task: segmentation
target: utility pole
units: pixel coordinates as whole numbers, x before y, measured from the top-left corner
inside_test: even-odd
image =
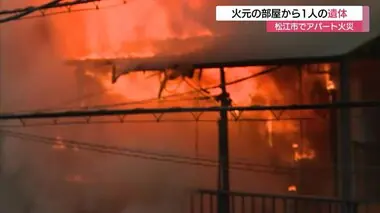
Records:
[[[219,146],[219,153],[218,182],[218,191],[223,193],[218,193],[217,203],[218,207],[218,213],[229,213],[229,205],[230,207],[229,199],[229,195],[227,194],[230,190],[229,171],[229,147],[228,140],[228,112],[225,108],[231,106],[231,100],[227,92],[226,85],[225,72],[223,67],[220,68],[220,84],[221,94],[216,99],[221,103],[221,107],[224,107],[220,111],[220,117],[218,121],[219,141],[218,148]]]
[[[4,87],[3,82],[5,82],[3,79],[4,75],[3,74],[3,69],[2,57],[3,59],[2,50],[2,40],[3,38],[1,28],[1,24],[0,26],[0,112],[3,112],[3,89]],[[3,155],[4,143],[4,139],[3,135],[0,135],[0,179],[3,174],[4,160],[5,159]],[[0,10],[3,9],[3,0],[0,0]]]
[[[338,158],[340,181],[340,191],[341,199],[345,202],[343,210],[344,213],[352,213],[355,211],[355,207],[348,203],[351,202],[353,198],[353,156],[352,152],[351,129],[351,109],[340,109],[339,114],[339,145]],[[340,79],[339,84],[340,100],[348,102],[351,100],[351,96],[350,92],[351,88],[350,83],[350,69],[348,59],[344,59],[340,64]]]

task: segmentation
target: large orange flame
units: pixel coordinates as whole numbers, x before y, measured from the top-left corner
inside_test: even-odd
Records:
[[[210,29],[195,21],[190,17],[185,14],[182,7],[198,8],[202,6],[203,1],[173,1],[167,0],[163,1],[137,0],[128,1],[124,6],[120,0],[110,0],[97,3],[100,10],[88,11],[66,15],[55,16],[51,19],[53,24],[56,43],[62,54],[69,58],[82,57],[90,58],[103,57],[151,56],[159,51],[151,43],[158,40],[179,39],[185,39],[193,37],[206,36],[210,36],[213,34]],[[91,3],[90,5],[78,6],[85,8],[95,8]],[[176,51],[180,51],[180,47],[176,46]]]
[[[154,45],[159,41],[166,41],[186,39],[197,37],[212,37],[216,34],[202,23],[197,22],[191,17],[186,15],[182,8],[187,7],[194,10],[200,10],[207,2],[203,0],[184,1],[164,0],[159,1],[143,0],[131,0],[125,6],[119,5],[110,9],[55,16],[51,18],[53,24],[55,45],[65,58],[108,58],[131,57],[151,57],[164,51],[176,54],[194,50],[192,48],[175,45],[169,48],[167,43],[163,45]],[[159,75],[153,76],[147,73],[134,72],[122,76],[112,85],[110,74],[101,74],[93,70],[87,70],[86,74],[98,80],[102,86],[112,94],[126,100],[135,101],[157,98],[160,85]],[[260,89],[256,78],[227,86],[234,105],[271,104],[274,99],[282,99],[280,92],[276,87],[273,82],[260,80]],[[186,82],[180,78],[170,81],[163,92],[163,96],[175,93],[185,93],[194,89],[193,87],[205,88],[219,84],[219,69],[214,69],[204,70],[201,82],[193,79]],[[266,126],[269,146],[273,145],[273,133],[294,133],[298,128],[293,124],[285,123],[277,126],[271,121],[267,121]],[[227,83],[265,69],[262,67],[241,67],[226,70]],[[116,0],[100,1],[99,8],[104,8],[121,2]],[[214,96],[220,93],[219,88],[209,90],[209,96]],[[265,118],[269,119],[273,118],[272,112],[263,112]],[[261,102],[253,102],[255,95],[266,99]],[[304,154],[298,154],[295,159],[305,158]],[[202,47],[203,43],[194,46]]]

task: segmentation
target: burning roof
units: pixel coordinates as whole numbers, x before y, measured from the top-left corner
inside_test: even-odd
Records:
[[[118,73],[125,73],[132,71],[179,69],[177,67],[196,68],[237,67],[274,64],[285,63],[290,60],[315,62],[319,61],[324,62],[334,60],[341,56],[348,54],[380,35],[380,27],[376,25],[371,25],[371,32],[367,33],[266,33],[265,27],[262,22],[238,23],[226,23],[216,22],[200,25],[196,27],[190,24],[189,20],[182,18],[182,27],[188,31],[187,36],[182,36],[183,34],[176,34],[170,26],[157,27],[145,24],[141,35],[137,33],[133,38],[126,34],[125,42],[120,42],[116,52],[124,54],[116,56],[100,50],[102,56],[94,54],[68,61],[68,64],[95,67],[107,65],[112,65]],[[376,22],[376,15],[380,8],[378,1],[369,0],[359,2],[371,7],[371,23]],[[202,6],[211,10],[215,8],[213,4],[219,5],[226,2],[222,1],[214,2]],[[146,31],[154,29],[166,35],[155,37]],[[358,0],[344,3],[347,4],[359,4]],[[202,16],[202,12],[193,12],[190,14]],[[329,2],[329,4],[343,4],[338,2]],[[172,16],[168,16],[169,20],[173,21]],[[309,4],[305,0],[304,4]],[[183,15],[188,15],[185,11]]]

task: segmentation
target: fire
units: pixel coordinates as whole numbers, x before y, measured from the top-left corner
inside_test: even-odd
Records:
[[[56,16],[51,18],[55,32],[54,35],[56,46],[66,58],[110,58],[133,57],[150,57],[163,51],[167,51],[168,45],[163,45],[159,48],[154,44],[159,41],[176,40],[182,40],[197,37],[210,37],[214,34],[210,29],[187,13],[188,11],[199,12],[206,2],[201,0],[193,1],[157,1],[143,0],[129,1],[124,4],[117,0],[96,2],[96,6],[101,10]],[[174,53],[183,52],[178,45],[169,49]],[[83,8],[96,7],[93,5],[83,5]]]
[[[335,90],[336,89],[335,84],[332,80],[327,80],[326,87],[328,91]]]
[[[158,97],[158,92],[161,85],[160,79],[163,79],[163,73],[155,75],[151,74],[155,72],[132,72],[122,76],[113,85],[111,81],[111,74],[109,73],[104,75],[87,70],[85,74],[95,79],[103,85],[103,86],[110,94],[117,95],[125,100],[135,101],[155,99]],[[202,79],[199,81],[195,79],[187,79],[188,83],[184,82],[184,78],[180,78],[168,81],[163,92],[163,96],[176,94],[187,93],[196,89],[219,85],[219,69],[209,69],[203,71]],[[235,105],[247,105],[251,104],[251,95],[256,93],[257,84],[256,79],[250,79],[250,80],[227,86],[228,92]],[[226,81],[231,82],[236,80],[253,74],[265,69],[264,67],[243,67],[239,68],[226,69]],[[209,90],[209,97],[220,95],[220,89],[216,88]],[[240,111],[235,113],[239,115]]]
[[[321,71],[325,72],[324,76],[325,86],[326,84],[326,89],[329,91],[335,90],[336,88],[334,81],[331,78],[331,71],[332,67],[331,64],[323,64],[320,66],[322,70]]]
[[[251,105],[251,96],[256,94],[258,90],[257,89],[259,79],[253,78],[236,84],[227,85],[227,89],[233,102],[233,104],[240,105]],[[255,66],[257,67],[242,67],[225,69],[226,77],[226,82],[232,82],[239,79],[246,77],[259,72],[266,69],[265,67]],[[205,78],[198,82],[198,85],[202,85],[202,87],[206,87],[218,85],[220,84],[220,69],[206,69],[203,74]],[[215,96],[220,94],[220,89],[210,89],[210,94]]]
[[[297,191],[297,187],[295,185],[292,185],[288,186],[288,191],[291,192],[296,192]]]
[[[126,54],[104,53],[101,54],[97,53],[91,53],[88,55],[84,55],[86,56],[79,57],[79,60],[100,59],[98,58],[107,59],[112,59],[119,58],[123,59],[130,58],[144,58],[156,56],[154,52],[146,51],[144,52],[136,52],[138,53],[131,52]]]
[[[163,0],[159,1],[141,0],[138,1],[128,1],[126,5],[113,7],[109,9],[87,12],[82,12],[68,15],[52,16],[51,20],[54,26],[54,40],[57,47],[66,58],[84,59],[89,58],[103,58],[151,57],[159,54],[178,54],[194,51],[194,47],[201,48],[214,37],[219,35],[212,30],[210,26],[193,15],[206,16],[205,10],[211,3],[203,0],[181,1]],[[93,70],[87,70],[86,74],[95,78],[111,93],[127,100],[137,101],[157,98],[160,86],[159,75],[153,76],[147,73],[135,72],[120,77],[115,84],[112,84],[110,74],[101,75]],[[256,78],[241,83],[228,86],[230,95],[236,105],[251,105],[251,96],[256,94],[257,90]],[[202,81],[191,80],[194,85],[200,87],[214,86],[219,84],[219,69],[209,69],[203,71]],[[242,67],[226,69],[227,82],[246,76],[263,69],[263,67]],[[183,93],[194,89],[178,78],[167,83],[163,96],[175,93]],[[115,4],[113,0],[96,3],[100,9]],[[220,93],[220,89],[212,89],[209,95],[214,96]],[[187,40],[179,45],[178,41]],[[197,41],[192,44],[192,39]]]
[[[315,156],[315,151],[313,150],[307,150],[303,152],[297,151],[295,151],[294,156],[294,160],[297,161],[304,159],[314,159],[316,155]]]
[[[201,21],[196,21],[196,17],[209,2],[204,0],[178,1],[167,0],[167,1],[136,0],[127,2],[125,6],[119,6],[109,9],[90,12],[83,12],[67,15],[55,16],[51,18],[55,32],[54,37],[55,45],[65,58],[88,59],[97,59],[151,57],[161,54],[182,54],[202,48],[207,45],[208,39],[218,36],[210,27]],[[157,100],[163,73],[152,75],[152,72],[132,72],[121,76],[113,85],[111,81],[111,73],[100,73],[95,70],[88,70],[84,73],[99,82],[111,95],[116,96],[124,101]],[[227,87],[233,105],[264,105],[273,104],[271,98],[282,99],[280,92],[272,82],[264,81],[261,76],[260,79],[253,78]],[[220,84],[219,69],[208,69],[203,71],[202,80],[190,79],[186,82],[182,77],[168,81],[161,96],[186,93],[197,88],[205,88]],[[267,142],[269,146],[273,147],[273,133],[293,133],[298,130],[295,125],[284,122],[279,126],[272,121],[273,117],[272,112],[263,112],[262,115],[267,119],[266,126]],[[230,82],[251,75],[264,69],[264,67],[241,67],[226,69],[226,81]],[[305,151],[295,150],[294,159],[314,158],[315,153],[311,151]],[[210,89],[208,94],[201,94],[212,98],[220,94],[220,88]],[[99,8],[103,8],[115,3],[111,0],[98,3]],[[327,74],[326,82],[328,90],[336,87]],[[255,102],[251,99],[256,96],[263,97],[264,101]],[[182,44],[178,46],[178,41],[190,41]],[[197,12],[190,15],[185,13],[188,11]],[[58,147],[65,147],[62,140]],[[192,93],[192,97],[202,95]],[[192,38],[198,41],[191,44]],[[149,103],[144,103],[144,107],[148,107]],[[240,111],[234,113],[240,116]],[[211,104],[216,104],[214,100]]]
[[[315,151],[309,148],[308,145],[307,140],[306,143],[304,143],[302,147],[299,144],[295,143],[292,144],[293,152],[293,159],[294,161],[298,161],[304,159],[310,159],[310,160],[315,158],[316,156],[316,155]]]
[[[110,74],[102,74],[93,70],[87,70],[86,75],[98,81],[110,94],[118,97],[126,101],[137,102],[144,100],[158,100],[158,93],[160,86],[160,81],[163,77],[163,73],[159,74],[151,74],[155,72],[131,72],[118,78],[117,82],[112,84]],[[279,91],[270,79],[253,78],[231,85],[227,85],[227,89],[233,102],[232,104],[240,106],[245,105],[267,105],[272,103],[270,98],[282,98]],[[192,79],[186,79],[180,78],[168,81],[162,95],[163,97],[175,94],[184,94],[196,89],[212,87],[220,84],[220,69],[207,69],[203,71],[202,80]],[[290,134],[298,131],[298,127],[294,123],[286,122],[273,122],[274,117],[272,112],[260,112],[260,115],[269,120],[265,121],[267,144],[273,148],[273,140],[274,134],[281,133],[286,133]],[[243,67],[226,69],[226,82],[232,82],[259,72],[266,69],[266,67]],[[217,88],[208,90],[209,94],[204,94],[194,93],[189,97],[198,97],[205,96],[214,97],[220,94],[220,89]],[[312,158],[305,153],[301,154],[297,153],[297,159]],[[152,101],[144,102],[144,108],[154,103]],[[256,97],[260,97],[265,99],[259,102],[252,100]],[[235,116],[240,116],[241,112],[235,111]],[[175,99],[187,99],[181,95]],[[215,100],[209,104],[219,105]],[[195,104],[187,101],[186,106]],[[244,112],[244,115],[250,115],[250,112]],[[174,103],[177,106],[182,104]],[[260,87],[258,86],[260,80]]]

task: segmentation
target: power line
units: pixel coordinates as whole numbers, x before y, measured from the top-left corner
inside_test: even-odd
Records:
[[[43,9],[48,9],[56,7],[63,1],[61,0],[55,0],[44,4],[41,6],[35,7],[37,6],[31,6],[20,8],[13,9],[9,10],[2,10],[0,11],[0,15],[3,15],[16,14],[25,12],[30,11],[34,12]]]
[[[216,167],[218,163],[216,160],[203,158],[197,158],[177,155],[167,154],[163,154],[130,149],[116,146],[112,146],[68,140],[62,139],[62,144],[66,146],[76,147],[81,150],[95,151],[96,152],[111,154],[143,159],[174,163],[181,164],[185,164],[209,167]],[[273,172],[277,172],[285,174],[289,173],[294,168],[279,167],[275,167],[267,165],[254,164],[250,163],[242,162],[231,162],[231,169],[246,171],[261,172],[267,172],[271,173]],[[7,136],[21,139],[45,144],[52,145],[56,145],[57,143],[55,138],[41,136],[5,130],[0,130],[0,132]],[[270,171],[275,170],[277,171]]]
[[[166,103],[171,102],[192,101],[206,101],[210,99],[211,98],[205,97],[193,97],[195,98],[177,99],[161,100],[157,98],[148,99],[136,101],[123,102],[110,104],[102,104],[94,105],[79,107],[52,107],[42,108],[35,110],[31,110],[36,113],[41,112],[50,112],[66,110],[91,110],[96,109],[111,108],[124,106],[131,105],[136,105],[143,104],[155,101],[158,102],[164,101]],[[108,91],[110,90],[104,90],[103,92],[99,93],[94,93],[82,96],[82,97],[63,102],[56,106],[63,105],[68,105],[79,101],[83,101],[94,97],[102,95]],[[22,111],[11,112],[12,114],[17,113],[26,113],[31,112],[31,111],[21,110]]]
[[[184,164],[208,167],[217,167],[218,161],[212,159],[191,157],[178,155],[149,152],[139,150],[135,150],[117,146],[109,146],[98,144],[75,141],[71,140],[61,139],[63,145],[81,150],[91,151],[101,153],[135,158],[180,164]],[[245,171],[269,173],[288,174],[301,170],[300,168],[267,165],[244,162],[233,161],[229,163],[231,169]],[[56,139],[54,138],[12,131],[1,129],[0,132],[7,136],[47,145],[57,145]],[[366,172],[363,170],[379,170],[380,166],[372,165],[366,165],[368,166],[356,167],[356,172]],[[329,170],[336,167],[333,165],[323,165],[310,168],[301,168],[304,170]]]
[[[184,79],[185,83],[190,86],[193,90],[187,92],[181,93],[177,93],[161,97],[162,98],[152,98],[141,100],[135,101],[131,101],[109,104],[102,104],[80,107],[81,108],[65,107],[55,107],[43,108],[35,110],[31,110],[34,112],[59,111],[57,110],[81,110],[85,109],[87,110],[92,109],[111,108],[125,106],[130,105],[134,105],[143,104],[155,101],[157,102],[162,101],[169,102],[192,101],[217,100],[208,94],[208,90],[213,89],[218,87],[217,85],[204,88],[198,88],[190,83],[187,79]],[[88,99],[105,94],[107,92],[111,89],[105,89],[99,92],[87,94],[81,97],[66,101],[58,105],[68,105],[80,101]],[[273,67],[257,73],[226,83],[226,85],[231,85],[242,82],[248,80],[252,78],[258,77],[273,71],[280,67]],[[188,95],[194,94],[195,93],[200,93],[204,97],[198,97],[183,99],[168,99],[172,98]],[[23,110],[24,111],[11,112],[14,113],[26,113],[31,111],[27,111]],[[15,127],[13,126],[7,126],[10,127]],[[70,124],[75,124],[75,122]]]
[[[144,151],[133,149],[118,146],[114,146],[99,144],[83,142],[72,140],[64,139],[60,139],[63,145],[75,146],[90,147],[95,149],[112,150],[123,152],[134,153],[132,154],[148,155],[165,158],[173,158],[185,160],[202,161],[215,164],[218,163],[216,160],[204,158],[198,158],[178,155],[170,154],[165,154],[153,152]],[[56,138],[49,137],[31,134],[26,134],[26,133],[10,131],[2,129],[1,132],[7,135],[17,136],[32,139],[52,142],[57,145]],[[253,164],[242,162],[232,162],[233,164],[250,166],[261,167],[271,167],[266,165]]]
[[[29,6],[25,8],[22,8],[10,10],[6,10],[0,11],[0,15],[4,15],[15,14],[10,16],[6,18],[0,19],[0,24],[8,22],[26,18],[29,15],[36,12],[40,12],[42,14],[38,17],[42,17],[48,15],[53,15],[45,12],[47,11],[45,10],[56,8],[61,8],[65,7],[67,10],[67,12],[73,12],[72,7],[77,5],[90,3],[99,2],[101,1],[99,0],[76,0],[67,2],[63,2],[63,0],[54,0],[39,6]]]
[[[143,104],[143,103],[160,100],[164,100],[170,98],[194,94],[194,93],[198,93],[202,94],[207,97],[208,97],[212,98],[204,93],[208,93],[208,90],[219,88],[219,85],[216,85],[204,88],[197,88],[194,86],[190,85],[188,81],[184,81],[193,88],[193,90],[186,92],[173,94],[161,97],[162,98],[145,99],[147,100],[136,101],[135,103]],[[275,66],[254,74],[229,82],[226,83],[226,86],[230,86],[241,82],[267,74],[274,71],[278,70],[281,66]],[[103,107],[108,107],[106,106],[112,107],[117,106],[121,106],[124,104],[122,103],[117,103],[119,104],[109,105],[103,105]],[[125,105],[129,105],[131,103],[129,102],[125,102]],[[95,108],[99,108],[101,107],[97,107]],[[91,108],[93,107],[88,107]]]
[[[33,12],[40,9],[45,9],[50,8],[55,6],[61,2],[63,1],[61,0],[54,0],[37,7],[33,6],[23,7],[25,8],[20,8],[9,10],[4,10],[0,11],[0,15],[4,15],[13,14],[19,15],[19,13],[32,12]]]
[[[87,100],[93,98],[103,95],[109,91],[111,91],[108,89],[104,89],[104,90],[97,92],[96,92],[85,94],[83,96],[71,99],[64,101],[59,104],[55,104],[54,106],[41,108],[32,110],[32,111],[37,112],[44,112],[51,111],[66,110],[84,109],[88,109],[90,108],[86,106],[82,107],[69,107],[67,105],[71,105],[75,103]],[[30,110],[26,111],[27,110],[21,110],[16,112],[17,113],[21,113],[30,112]],[[59,107],[61,106],[67,106],[67,107]]]
[[[66,14],[78,12],[82,12],[98,10],[106,10],[118,7],[126,4],[125,0],[121,3],[117,3],[110,5],[103,6],[95,5],[91,7],[86,8],[74,9],[72,8],[64,10],[66,11],[61,11],[46,13],[40,15],[30,16],[22,18],[23,19],[29,19],[45,17],[49,16],[53,16],[62,14]],[[97,0],[100,1],[112,1],[110,0]]]
[[[51,119],[75,117],[85,117],[89,118],[93,117],[116,116],[138,115],[145,114],[159,114],[161,115],[167,113],[193,113],[216,112],[223,110],[230,111],[240,111],[240,113],[248,111],[280,111],[282,112],[286,110],[311,110],[351,108],[375,108],[380,107],[380,101],[361,101],[359,102],[341,102],[318,104],[310,104],[278,105],[267,106],[263,105],[242,106],[220,107],[215,106],[213,107],[182,107],[160,108],[138,108],[130,109],[108,110],[94,110],[72,111],[51,112],[41,113],[15,113],[0,114],[0,120],[15,120],[38,119],[45,119],[49,118]]]
[[[274,66],[276,67],[271,67],[262,71],[258,73],[255,73],[251,75],[229,82],[226,83],[226,86],[230,86],[241,82],[267,74],[274,71],[278,70],[281,66]],[[197,89],[193,87],[195,89],[190,91],[181,93],[164,96],[159,99],[164,99],[176,97],[193,94],[196,93],[206,93],[209,91],[207,90],[215,89],[220,87],[220,85],[216,85],[208,87],[205,88],[201,88]],[[143,100],[144,101],[158,100],[157,99],[156,97],[155,99],[151,99]]]
[[[93,105],[84,107],[82,107],[90,110],[93,109],[102,109],[118,107],[124,106],[131,105],[145,104],[151,102],[158,102],[162,101],[166,103],[168,102],[172,102],[191,101],[206,101],[211,99],[213,98],[205,97],[193,97],[195,98],[176,99],[172,99],[164,100],[166,99],[161,100],[157,98],[148,99],[136,101],[123,102],[119,103],[109,104],[105,104]]]
[[[160,98],[152,98],[141,100],[135,101],[131,101],[109,104],[104,104],[94,105],[78,108],[81,109],[92,109],[111,108],[129,105],[134,105],[143,104],[155,101],[175,102],[184,101],[190,101],[211,100],[214,98],[208,94],[208,90],[214,89],[219,87],[218,85],[212,86],[205,88],[196,88],[196,86],[192,85],[188,80],[184,79],[185,83],[190,86],[193,90],[187,92],[171,94]],[[263,76],[261,75],[267,74],[274,71],[280,67],[273,67],[263,71],[226,83],[227,86],[233,85],[253,78]],[[65,107],[66,108],[60,107],[62,108],[45,108],[32,111],[37,112],[46,111],[69,110],[74,110],[76,109]],[[185,99],[168,99],[188,95],[195,94],[193,93],[200,93],[205,97],[197,97]],[[89,94],[80,98],[68,101],[68,103],[75,101],[91,98],[101,94],[93,93],[94,94]],[[102,94],[110,90],[106,89],[101,92]],[[28,111],[19,111],[14,113],[23,113]]]
[[[202,123],[216,123],[218,119],[200,119],[196,118],[192,119],[157,119],[156,117],[152,119],[140,120],[126,120],[128,119],[113,121],[93,121],[88,119],[81,121],[61,121],[57,120],[53,123],[49,122],[45,123],[27,123],[24,121],[20,122],[20,124],[6,125],[0,125],[0,128],[18,128],[37,127],[52,126],[75,125],[86,125],[93,124],[91,125],[102,124],[112,124],[143,123],[187,123],[191,122]],[[300,118],[274,118],[270,119],[250,118],[229,119],[229,121],[234,122],[264,122],[273,121],[271,122],[280,121],[284,121],[317,120],[321,118],[315,117],[302,117]]]

